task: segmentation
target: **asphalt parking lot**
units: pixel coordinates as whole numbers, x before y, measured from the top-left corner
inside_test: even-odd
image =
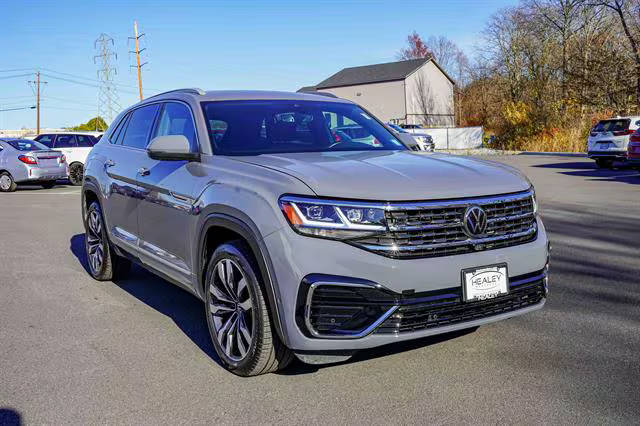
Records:
[[[543,310],[472,331],[361,352],[348,363],[320,368],[297,363],[282,373],[246,379],[232,375],[218,365],[206,328],[203,306],[196,298],[137,267],[128,279],[114,283],[95,283],[85,271],[79,187],[60,186],[50,190],[24,189],[0,197],[0,424],[121,423],[147,424],[170,423],[289,423],[358,424],[563,423],[640,423],[640,173],[629,169],[597,170],[587,158],[551,156],[507,156],[491,158],[520,167],[534,181],[545,223],[553,245],[549,300]]]

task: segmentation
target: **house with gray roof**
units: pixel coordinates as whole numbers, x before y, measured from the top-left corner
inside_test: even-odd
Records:
[[[345,68],[314,86],[301,87],[297,92],[328,92],[342,98],[356,102],[384,121],[390,121],[403,124],[422,124],[427,126],[450,127],[455,126],[454,93],[455,82],[431,57],[411,60]]]

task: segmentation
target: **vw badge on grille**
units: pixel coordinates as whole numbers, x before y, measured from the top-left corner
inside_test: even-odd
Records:
[[[484,209],[478,206],[471,206],[466,209],[463,220],[463,227],[466,234],[470,237],[477,237],[481,236],[486,232],[487,226],[487,215]]]

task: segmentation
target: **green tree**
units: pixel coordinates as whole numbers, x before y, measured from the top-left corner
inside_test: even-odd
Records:
[[[109,127],[103,118],[98,116],[91,119],[86,123],[75,126],[70,128],[69,130],[78,131],[104,131]]]

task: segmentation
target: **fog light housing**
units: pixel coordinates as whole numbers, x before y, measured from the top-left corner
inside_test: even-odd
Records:
[[[376,284],[345,283],[320,281],[309,284],[306,300],[304,300],[304,327],[313,337],[326,338],[358,338],[366,336],[391,315],[397,308],[395,297]]]

